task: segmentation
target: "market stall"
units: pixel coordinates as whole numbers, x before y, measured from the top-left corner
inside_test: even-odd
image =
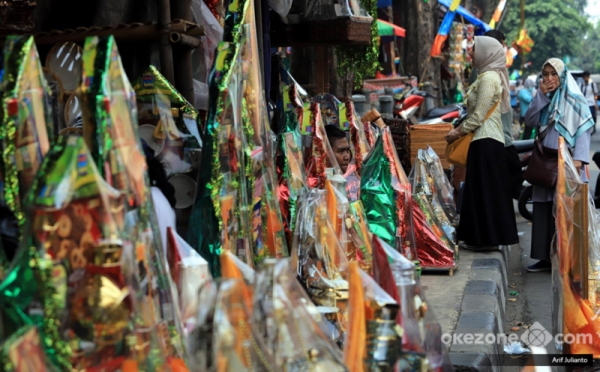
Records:
[[[405,164],[411,152],[398,153],[391,129],[374,110],[368,119],[358,117],[352,101],[325,94],[308,97],[286,69],[278,65],[277,117],[269,115],[260,55],[260,16],[254,0],[242,0],[231,4],[225,11],[212,2],[208,8],[223,28],[221,38],[205,56],[213,65],[207,81],[210,93],[206,121],[202,121],[188,89],[193,79],[177,72],[173,80],[167,64],[143,67],[137,76],[127,76],[121,56],[122,46],[139,37],[164,38],[164,23],[83,30],[65,33],[6,36],[2,56],[0,145],[3,153],[0,192],[20,230],[18,249],[13,257],[0,257],[1,371],[105,370],[110,371],[278,371],[324,369],[335,371],[400,370],[450,371],[451,365],[439,341],[441,331],[418,279],[423,266],[457,267],[451,244],[452,202],[440,159],[429,150],[411,181]],[[360,43],[372,42],[374,20],[355,2],[346,22],[368,23],[369,34]],[[183,30],[171,42],[195,43],[203,26],[182,22]],[[339,144],[330,136],[334,127],[352,155],[348,165],[338,160]],[[171,185],[178,224],[165,224],[171,207],[162,180]],[[36,45],[53,44],[42,65]],[[310,22],[323,22],[332,19],[316,12]]]

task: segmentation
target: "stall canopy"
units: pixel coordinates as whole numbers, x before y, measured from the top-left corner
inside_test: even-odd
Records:
[[[482,21],[476,17],[470,12],[462,6],[458,6],[456,10],[456,14],[462,16],[466,22],[473,24],[477,28],[479,28],[486,32],[492,29],[488,24]],[[449,9],[451,4],[452,0],[439,0],[438,3],[448,9]]]
[[[406,33],[405,29],[393,24],[380,19],[378,18],[377,23],[379,35],[381,37],[390,37],[392,36],[405,37]]]

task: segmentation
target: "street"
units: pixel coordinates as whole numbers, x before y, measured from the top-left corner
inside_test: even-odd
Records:
[[[529,257],[531,238],[531,223],[523,218],[516,212],[517,223],[520,239],[520,244],[511,248],[509,264],[507,268],[508,280],[508,296],[503,321],[498,323],[503,325],[503,332],[507,334],[516,334],[520,337],[532,324],[536,322],[552,333],[551,295],[551,272],[533,273],[528,273],[525,268],[536,262]],[[423,275],[421,281],[426,293],[428,301],[442,327],[443,333],[453,333],[457,326],[466,286],[471,274],[471,265],[474,259],[490,257],[490,253],[466,251],[462,250],[460,254],[459,269],[454,272],[454,276],[450,277],[446,274],[438,273],[427,273]],[[519,360],[510,360],[512,356],[504,355],[504,366],[501,370],[515,372],[521,369]],[[599,172],[598,167],[594,164],[590,164],[590,191],[593,192]],[[600,133],[596,133],[592,137],[590,160],[594,152],[600,149]],[[548,354],[558,353],[554,344],[550,343],[546,349]],[[561,370],[553,367],[553,372]],[[451,352],[454,345],[450,345]]]

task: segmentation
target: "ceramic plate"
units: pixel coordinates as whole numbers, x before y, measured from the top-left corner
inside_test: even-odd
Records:
[[[194,199],[194,195],[196,191],[196,183],[191,177],[184,175],[175,175],[168,180],[174,186],[175,190],[176,205],[175,208],[180,209],[185,209],[191,207],[193,203]]]
[[[48,68],[58,76],[63,85],[63,88],[68,92],[73,92],[79,85],[81,81],[82,71],[82,50],[80,46],[72,42],[58,43],[50,51],[46,60],[46,67]]]
[[[155,125],[146,124],[138,126],[138,131],[141,139],[153,150],[156,156],[162,152],[165,144],[164,140],[159,139],[154,137],[154,133],[156,129]]]

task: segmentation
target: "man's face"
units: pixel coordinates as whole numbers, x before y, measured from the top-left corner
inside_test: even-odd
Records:
[[[332,143],[332,149],[339,165],[343,174],[346,172],[348,165],[351,159],[351,153],[349,144],[347,138],[341,139],[335,139]]]
[[[589,83],[589,76],[585,76],[584,74],[583,79],[587,85],[588,81]]]

